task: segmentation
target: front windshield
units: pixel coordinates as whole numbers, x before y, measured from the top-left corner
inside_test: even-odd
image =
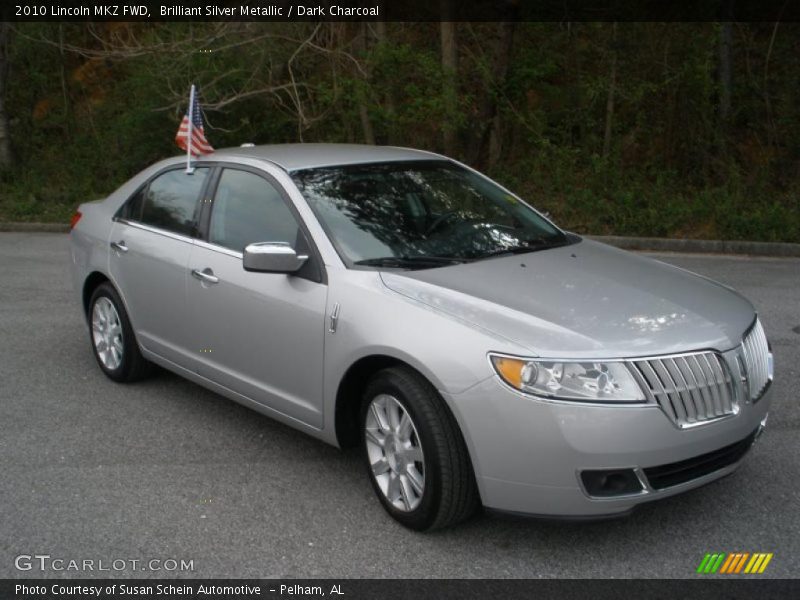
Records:
[[[451,162],[438,160],[400,162],[306,169],[293,173],[292,177],[326,230],[340,254],[349,264],[417,268],[481,259],[500,254],[538,250],[568,243],[565,235],[527,206],[488,180]]]

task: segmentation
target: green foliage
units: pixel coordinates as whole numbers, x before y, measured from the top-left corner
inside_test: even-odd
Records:
[[[105,195],[147,165],[179,152],[173,141],[191,81],[198,84],[206,110],[208,137],[215,147],[301,141],[362,142],[370,135],[379,143],[443,151],[443,131],[455,133],[457,158],[470,161],[555,218],[563,227],[584,233],[738,239],[800,242],[800,73],[798,24],[737,24],[733,30],[731,112],[728,122],[719,120],[719,25],[638,23],[613,25],[609,23],[517,23],[504,78],[497,72],[498,24],[460,24],[457,30],[459,65],[455,74],[442,68],[438,24],[388,24],[385,37],[376,38],[359,24],[255,24],[174,23],[106,26],[90,31],[85,24],[22,24],[11,38],[6,100],[16,164],[0,174],[0,220],[65,221],[78,203]],[[611,65],[617,59],[609,153],[603,157]],[[145,52],[102,56],[99,40],[139,45]],[[485,130],[492,133],[492,144],[475,144]]]

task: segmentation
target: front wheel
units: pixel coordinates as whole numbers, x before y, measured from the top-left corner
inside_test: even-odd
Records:
[[[403,525],[416,530],[429,530],[453,525],[466,519],[474,513],[479,503],[473,472],[465,444],[455,421],[436,390],[416,372],[406,368],[390,368],[377,373],[367,386],[362,404],[361,421],[363,448],[369,475],[376,494],[388,513]]]

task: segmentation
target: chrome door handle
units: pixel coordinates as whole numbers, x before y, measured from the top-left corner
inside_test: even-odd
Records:
[[[112,249],[122,253],[126,253],[129,249],[125,244],[124,240],[120,240],[119,242],[112,242],[111,241],[110,246]]]
[[[213,274],[213,271],[209,268],[203,270],[193,269],[191,272],[192,276],[201,281],[208,283],[215,284],[219,282],[219,278]]]

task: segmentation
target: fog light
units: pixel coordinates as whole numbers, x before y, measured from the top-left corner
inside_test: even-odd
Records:
[[[588,495],[596,497],[610,497],[634,494],[641,492],[644,489],[641,482],[637,476],[633,469],[616,469],[612,470],[594,470],[582,471],[580,475],[584,487]]]

